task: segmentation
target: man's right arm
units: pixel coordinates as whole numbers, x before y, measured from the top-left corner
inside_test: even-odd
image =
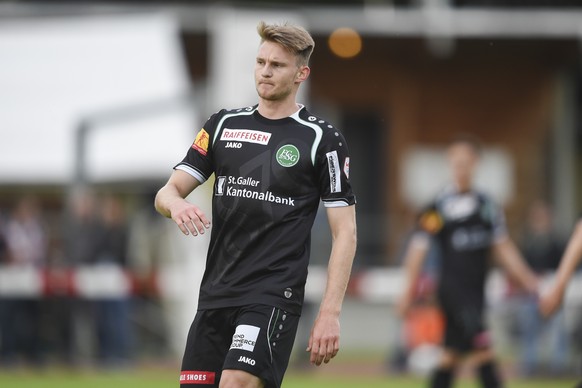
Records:
[[[562,303],[566,288],[574,272],[582,259],[582,219],[577,224],[562,258],[556,275],[556,279],[554,284],[549,291],[542,296],[540,302],[540,310],[544,316],[548,316],[554,313]]]
[[[210,229],[210,222],[202,210],[185,199],[194,189],[200,185],[199,181],[189,174],[181,170],[175,170],[172,174],[168,181],[158,192],[155,199],[155,209],[162,215],[173,220],[178,226],[183,234],[197,236],[199,233],[204,235],[205,229]]]
[[[414,299],[416,286],[419,277],[430,245],[430,237],[422,233],[417,232],[412,238],[410,242],[404,259],[405,279],[405,285],[403,293],[400,298],[399,302],[397,306],[398,312],[401,316],[405,316],[408,312]]]
[[[422,271],[423,265],[431,244],[431,238],[439,233],[443,226],[443,220],[436,208],[436,204],[432,202],[420,215],[417,221],[415,233],[413,235],[408,246],[403,262],[405,271],[405,284],[404,289],[397,306],[397,311],[401,316],[405,316],[410,308],[414,299],[418,280]]]

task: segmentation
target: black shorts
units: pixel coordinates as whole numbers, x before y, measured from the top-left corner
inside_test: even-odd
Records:
[[[185,388],[194,385],[201,385],[218,387],[222,371],[226,369],[242,370],[261,378],[264,382],[266,388],[279,388],[289,361],[298,326],[299,316],[287,313],[279,308],[259,304],[238,307],[209,310],[199,310],[189,331],[180,377],[180,387]]]
[[[484,308],[483,303],[479,300],[472,300],[468,299],[460,301],[459,298],[449,298],[441,296],[440,301],[441,306],[445,320],[445,326],[444,347],[455,351],[459,353],[465,353],[477,350],[488,349],[491,345],[490,337],[484,319]]]

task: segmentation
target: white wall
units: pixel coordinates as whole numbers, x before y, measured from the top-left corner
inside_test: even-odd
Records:
[[[0,183],[65,183],[70,180],[74,161],[74,132],[79,120],[84,116],[163,99],[173,98],[188,91],[189,83],[178,39],[178,25],[171,17],[161,14],[125,15],[112,16],[5,20],[0,27]],[[169,169],[183,154],[194,135],[191,111],[182,109],[151,118],[116,124],[112,130],[100,131],[90,138],[88,153],[91,173],[97,179],[132,177],[136,175],[167,176]]]

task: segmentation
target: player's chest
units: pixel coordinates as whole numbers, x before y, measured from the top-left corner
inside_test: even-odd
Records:
[[[299,127],[279,128],[260,127],[244,128],[232,128],[227,126],[222,129],[218,135],[213,149],[215,169],[240,169],[244,170],[250,168],[254,169],[259,167],[273,171],[278,171],[290,173],[297,172],[305,172],[313,168],[315,153],[315,136]]]
[[[492,244],[493,233],[492,226],[490,222],[482,217],[478,214],[473,214],[465,219],[446,222],[441,235],[445,243],[454,250],[459,251],[465,251],[480,250],[488,247]]]
[[[257,190],[275,190],[290,193],[309,191],[304,187],[311,187],[315,178],[314,169],[316,139],[314,135],[298,127],[280,128],[259,127],[235,128],[231,126],[225,126],[219,133],[213,149],[215,169],[217,176],[225,177],[226,182],[230,182],[236,186],[241,183],[246,186],[250,185]]]

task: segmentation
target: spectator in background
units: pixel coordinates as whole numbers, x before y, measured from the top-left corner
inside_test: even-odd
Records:
[[[130,357],[131,332],[130,327],[130,298],[127,294],[100,299],[95,302],[95,307],[99,360],[104,366],[122,366],[129,361]],[[95,265],[100,266],[104,265],[114,267],[121,271],[125,271],[127,264],[128,236],[128,228],[125,210],[120,199],[113,195],[108,195],[103,198],[101,206],[101,222],[95,234],[96,244],[96,250]]]
[[[140,354],[145,354],[159,359],[170,356],[170,344],[167,319],[171,318],[160,289],[158,280],[163,267],[168,265],[171,252],[170,242],[168,240],[168,226],[164,219],[160,218],[151,203],[153,203],[157,191],[153,189],[141,196],[142,201],[137,211],[132,214],[129,230],[129,246],[128,255],[130,266],[135,277],[137,287],[139,294],[134,301],[134,310],[140,324],[135,333],[140,338],[136,342],[139,346]]]
[[[5,235],[8,252],[8,265],[24,268],[31,267],[41,268],[46,264],[47,250],[47,236],[43,223],[41,209],[36,199],[32,197],[24,197],[17,202],[6,225]],[[6,319],[3,329],[2,338],[2,359],[5,364],[16,363],[19,356],[23,356],[27,362],[38,364],[42,361],[41,312],[41,301],[37,298],[18,297],[10,300],[4,299]]]
[[[0,214],[0,265],[3,265],[8,264],[9,254],[7,242],[6,231],[6,224],[4,216],[1,212]]]
[[[64,247],[65,261],[68,266],[72,267],[94,263],[96,259],[96,234],[98,229],[98,225],[95,212],[95,198],[92,192],[86,191],[74,193],[70,206],[69,213],[66,219],[66,223],[64,231]]]
[[[551,372],[555,374],[563,373],[567,367],[568,344],[567,333],[562,310],[550,319],[544,320],[538,310],[538,301],[536,296],[529,294],[519,293],[516,298],[518,333],[521,344],[521,371],[527,377],[539,371],[540,346],[543,333],[547,332],[550,342],[551,354],[549,352]],[[542,201],[536,201],[529,210],[528,220],[521,244],[521,248],[526,262],[541,280],[545,276],[553,274],[559,265],[559,260],[563,252],[563,244],[553,231],[552,212],[548,205]]]
[[[26,197],[18,201],[8,222],[6,230],[6,240],[9,253],[9,263],[14,265],[42,267],[46,264],[47,248],[47,235],[43,224],[40,206],[35,198],[31,197]]]
[[[6,359],[8,358],[7,339],[10,329],[10,317],[8,313],[9,302],[5,300],[5,296],[0,294],[0,367],[4,364]],[[2,213],[0,213],[0,266],[4,266],[8,264],[8,251],[5,228],[5,221]]]
[[[88,190],[74,192],[70,200],[65,218],[62,236],[63,244],[63,266],[70,269],[74,269],[80,266],[92,264],[96,261],[97,251],[96,236],[98,228],[95,209],[96,203],[94,194]],[[94,322],[90,303],[84,300],[76,298],[71,298],[61,305],[60,314],[54,319],[59,345],[59,351],[66,362],[71,363],[78,363],[88,359],[92,350],[90,341],[91,335],[86,334],[93,332]]]

